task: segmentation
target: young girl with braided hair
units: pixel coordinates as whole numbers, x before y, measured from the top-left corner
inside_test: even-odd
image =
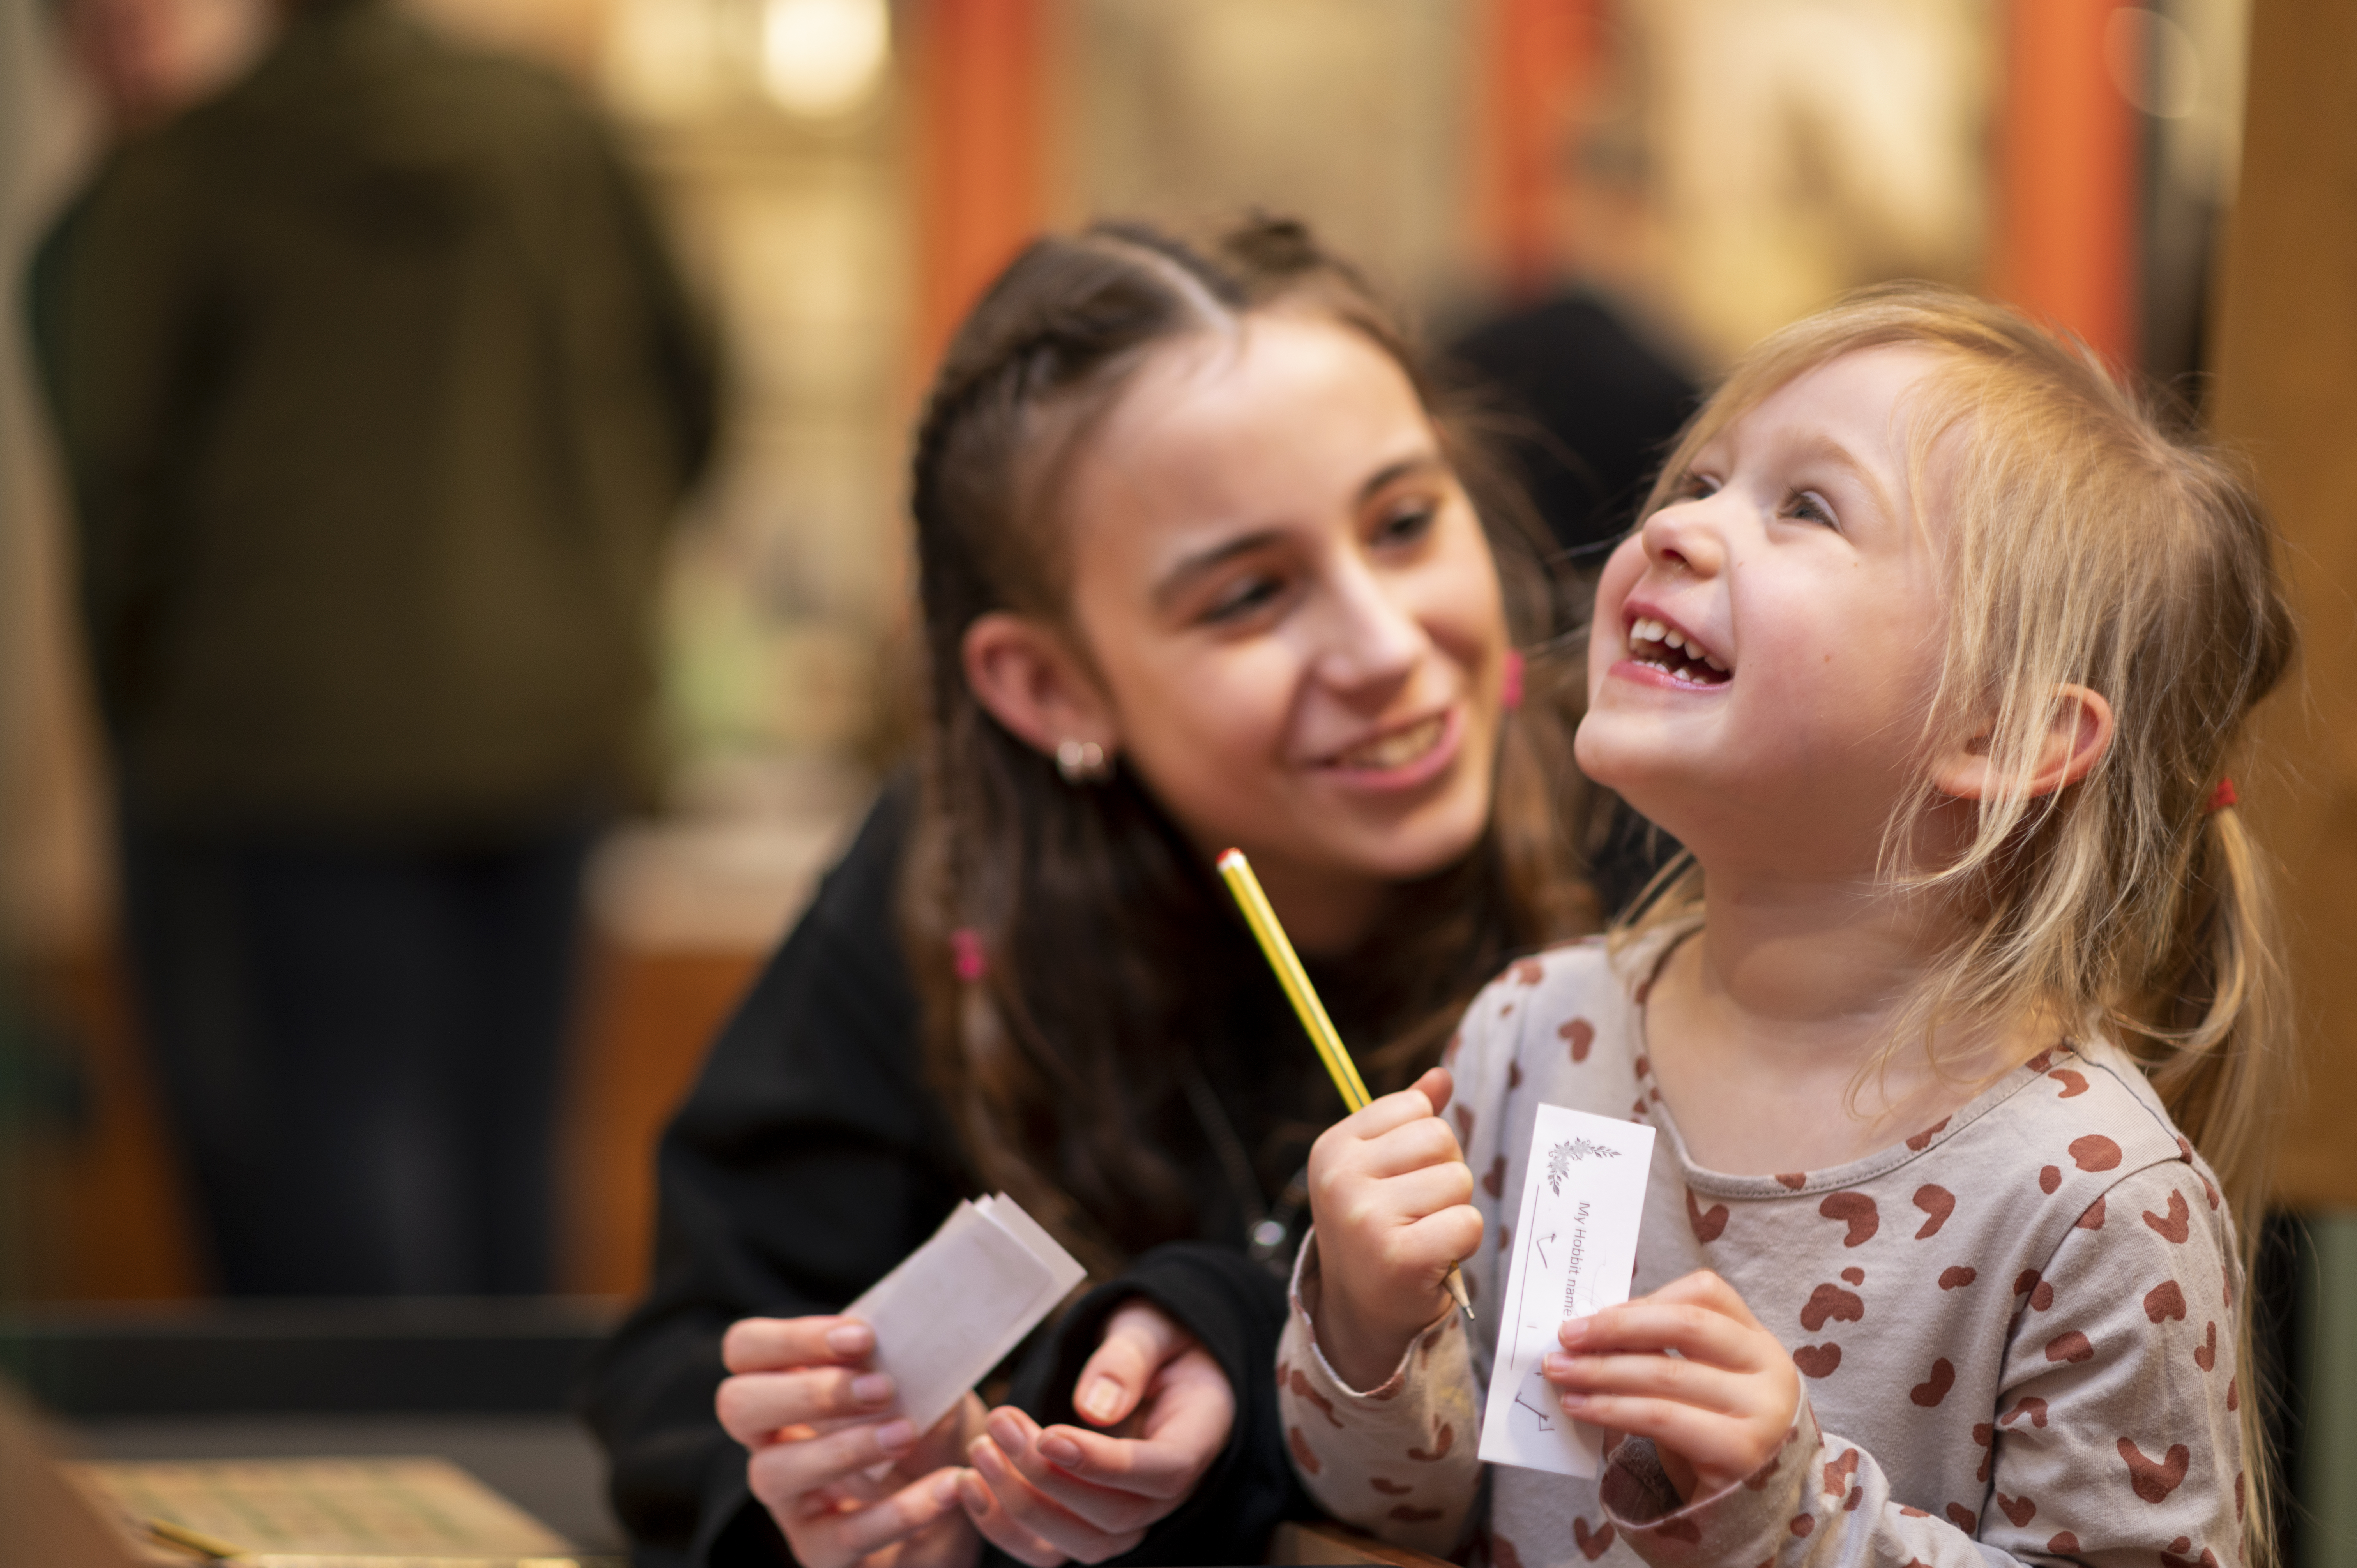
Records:
[[[1996,306],[1918,285],[1864,292],[1760,344],[1694,421],[1598,591],[1579,763],[1688,847],[1643,914],[1610,935],[1519,962],[1473,1003],[1444,1067],[1329,1130],[1311,1157],[1314,1233],[1299,1258],[1277,1377],[1297,1472],[1336,1515],[1429,1552],[1477,1542],[1491,1564],[2059,1562],[2221,1565],[2266,1557],[2266,1462],[2253,1402],[2244,1282],[2287,1023],[2261,873],[2226,775],[2250,711],[2283,677],[2295,646],[2267,521],[2229,462],[2168,429],[2096,360]],[[1478,1464],[1476,1434],[1535,1107],[1544,1101],[1657,1127],[1631,1301],[1565,1324],[1543,1370],[1566,1413],[1608,1434],[1597,1481]],[[1460,1258],[1481,1318],[1462,1333],[1440,1282]]]

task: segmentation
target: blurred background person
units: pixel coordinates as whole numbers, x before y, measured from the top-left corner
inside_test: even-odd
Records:
[[[1630,525],[1670,442],[1697,403],[1693,377],[1643,337],[1605,297],[1583,291],[1560,294],[1492,317],[1460,338],[1448,355],[1460,371],[1489,391],[1500,415],[1501,449],[1568,561],[1592,573]]]
[[[218,89],[251,64],[253,55],[267,40],[273,10],[267,0],[49,0],[55,18],[94,97],[109,134],[119,137],[152,125]]]
[[[580,873],[594,832],[648,776],[652,609],[666,526],[714,443],[715,371],[644,199],[597,118],[552,76],[454,47],[371,0],[287,4],[267,53],[226,91],[121,141],[47,237],[32,268],[29,314],[72,494],[83,632],[115,779],[124,923],[139,1013],[221,1290],[259,1294],[511,1294],[551,1287],[551,1133],[576,966]]]

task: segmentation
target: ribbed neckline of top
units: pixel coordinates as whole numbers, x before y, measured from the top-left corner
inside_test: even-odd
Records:
[[[1647,1114],[1666,1136],[1684,1179],[1696,1193],[1749,1199],[1801,1198],[1855,1187],[1875,1180],[1925,1155],[2058,1067],[2083,1059],[2079,1051],[2064,1044],[2042,1051],[1995,1080],[1978,1095],[1942,1121],[1870,1154],[1838,1165],[1782,1176],[1749,1176],[1719,1172],[1698,1165],[1691,1156],[1667,1101],[1660,1096],[1646,1049],[1644,1025],[1648,1003],[1643,993],[1676,943],[1700,928],[1699,923],[1666,928],[1652,940],[1622,953],[1614,966],[1623,977],[1644,976],[1630,984],[1620,1026],[1620,1048],[1646,1098]]]

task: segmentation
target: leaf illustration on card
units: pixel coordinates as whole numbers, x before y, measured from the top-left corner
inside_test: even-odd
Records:
[[[1555,1144],[1550,1149],[1547,1158],[1547,1178],[1551,1193],[1560,1197],[1562,1181],[1567,1173],[1570,1162],[1592,1156],[1618,1158],[1622,1151],[1593,1143],[1584,1138],[1575,1138],[1567,1142]]]

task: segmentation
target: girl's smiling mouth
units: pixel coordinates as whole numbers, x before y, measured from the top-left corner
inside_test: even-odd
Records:
[[[1444,770],[1456,758],[1464,727],[1460,709],[1455,706],[1382,733],[1319,760],[1319,768],[1354,786],[1394,789],[1420,784]]]
[[[1658,617],[1641,613],[1632,616],[1627,634],[1628,661],[1641,670],[1653,671],[1675,683],[1704,687],[1723,685],[1732,678],[1729,665],[1716,656],[1691,634]]]

